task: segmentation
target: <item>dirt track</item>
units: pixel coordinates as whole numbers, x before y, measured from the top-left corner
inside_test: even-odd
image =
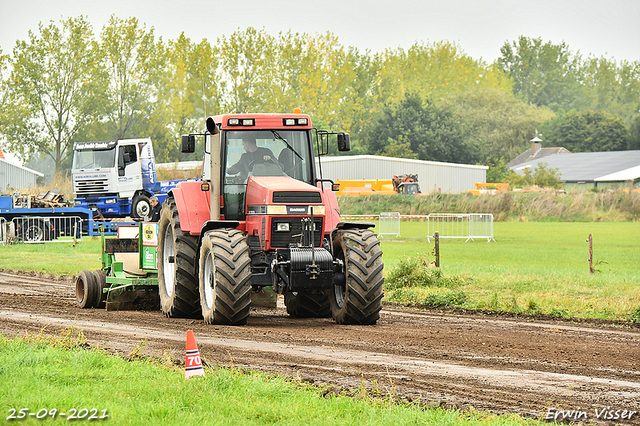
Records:
[[[247,327],[207,326],[200,320],[168,319],[159,312],[107,312],[103,310],[82,310],[75,305],[73,284],[69,281],[0,273],[0,332],[13,337],[27,331],[52,333],[70,326],[81,328],[90,344],[128,354],[143,340],[147,340],[146,355],[157,356],[168,349],[176,359],[184,359],[185,331],[193,329],[202,356],[209,364],[232,365],[296,377],[306,381],[334,385],[327,392],[358,389],[363,384],[408,400],[449,407],[489,410],[496,413],[516,413],[537,418],[572,410],[586,413],[588,420],[595,421],[602,409],[640,411],[640,329],[601,325],[587,325],[561,321],[531,321],[475,315],[456,315],[385,308],[377,326],[338,326],[330,319],[290,319],[282,308],[275,310],[253,310]],[[640,414],[633,414],[630,422],[619,420],[615,423],[640,424]]]

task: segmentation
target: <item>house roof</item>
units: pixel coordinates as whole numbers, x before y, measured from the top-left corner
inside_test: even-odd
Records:
[[[39,172],[20,165],[15,164],[5,159],[1,158],[0,157],[0,162],[7,164],[8,166],[20,169],[34,174],[41,177],[44,177],[44,174]]]
[[[515,172],[520,172],[527,167],[535,168],[541,163],[547,163],[549,168],[558,168],[561,174],[561,181],[568,182],[599,181],[625,181],[640,178],[640,150],[631,150],[627,151],[621,151],[555,154],[522,163],[511,167]]]
[[[506,164],[506,167],[512,168],[517,165],[552,155],[557,154],[569,153],[571,152],[562,147],[550,147],[546,148],[538,148],[537,151],[530,149],[526,151],[519,155],[510,162]]]

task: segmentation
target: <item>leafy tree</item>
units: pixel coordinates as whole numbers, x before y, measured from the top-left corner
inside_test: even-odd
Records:
[[[146,30],[144,25],[140,25],[137,18],[119,19],[113,14],[102,32],[99,52],[106,74],[105,96],[106,100],[105,110],[112,133],[114,139],[119,139],[135,136],[131,130],[136,116],[151,113],[151,100],[154,96],[152,80],[154,71],[160,69],[157,52],[161,50],[161,46],[156,46],[153,30]]]
[[[388,139],[388,143],[384,149],[385,150],[379,154],[385,156],[399,158],[417,159],[418,155],[411,150],[411,144],[406,139],[403,135],[399,135],[397,140],[390,138]]]
[[[492,159],[487,162],[489,167],[486,174],[486,182],[493,183],[498,183],[505,182],[511,171],[506,165],[504,157],[497,159]]]
[[[614,60],[602,57],[598,58],[591,57],[586,60],[582,68],[582,80],[589,100],[588,109],[601,110],[623,118],[627,124],[631,123],[632,118],[638,111],[638,101],[640,97],[640,61],[631,62],[623,61],[619,64]]]
[[[177,39],[168,41],[164,54],[165,70],[157,84],[158,99],[154,110],[145,123],[156,147],[156,156],[159,162],[187,160],[180,151],[180,135],[189,133],[202,131],[206,117],[220,113],[219,82],[217,78],[217,69],[218,65],[217,52],[205,39],[196,44],[182,33]],[[196,158],[203,153],[198,149],[191,157]]]
[[[511,44],[507,42],[501,48],[501,56],[496,62],[499,67],[510,76],[513,81],[513,92],[527,102],[540,106],[546,105],[554,111],[560,108],[569,109],[577,107],[581,96],[581,87],[579,82],[580,70],[580,57],[572,53],[564,42],[556,45],[549,42],[544,43],[541,38],[534,39],[522,36]]]
[[[630,136],[628,145],[628,149],[633,150],[640,150],[640,115],[636,115],[631,125],[629,130],[630,132]]]
[[[439,108],[431,101],[424,102],[417,93],[407,93],[402,101],[395,106],[387,106],[377,119],[373,120],[367,132],[365,140],[370,153],[383,154],[390,140],[405,143],[409,143],[411,151],[418,154],[418,159],[449,162],[466,163],[477,161],[477,147],[465,143],[465,136],[460,124],[449,110],[443,108]]]
[[[61,172],[62,161],[70,152],[70,143],[80,128],[98,116],[96,86],[99,79],[99,69],[92,29],[84,17],[62,20],[59,27],[53,21],[47,26],[40,24],[38,33],[29,32],[29,41],[18,41],[9,64],[12,69],[7,86],[7,92],[0,124],[0,132],[7,138],[9,147],[25,160],[37,152],[51,157],[55,163],[56,174]]]
[[[585,110],[581,112],[571,111],[558,120],[547,132],[546,141],[552,146],[563,147],[573,152],[590,152],[626,150],[628,146],[629,133],[620,118],[602,111]]]
[[[512,171],[510,173],[505,180],[513,187],[528,187],[533,186],[555,188],[561,188],[561,174],[558,168],[549,168],[548,163],[540,162],[534,170],[530,167],[525,168],[522,175]]]
[[[464,127],[469,143],[475,143],[480,151],[480,162],[503,157],[509,159],[514,158],[526,149],[532,136],[538,126],[553,117],[553,113],[547,108],[523,103],[512,94],[498,88],[474,88],[456,93],[444,99],[443,104],[448,106],[459,119]]]

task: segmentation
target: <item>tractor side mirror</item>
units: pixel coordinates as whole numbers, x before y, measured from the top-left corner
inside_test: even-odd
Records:
[[[181,152],[184,153],[191,153],[195,152],[195,136],[193,135],[182,135],[181,138]]]
[[[350,151],[350,134],[348,133],[339,133],[338,132],[337,137],[338,150],[342,152],[346,151]]]

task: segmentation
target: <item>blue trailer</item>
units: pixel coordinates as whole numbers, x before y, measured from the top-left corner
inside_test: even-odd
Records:
[[[35,197],[16,193],[12,195],[0,195],[0,230],[1,236],[13,235],[19,240],[26,242],[43,242],[56,240],[62,237],[69,237],[85,235],[91,236],[100,235],[103,230],[106,235],[116,235],[117,227],[125,223],[96,217],[91,209],[74,206],[52,207],[42,207],[43,203],[34,202]]]

